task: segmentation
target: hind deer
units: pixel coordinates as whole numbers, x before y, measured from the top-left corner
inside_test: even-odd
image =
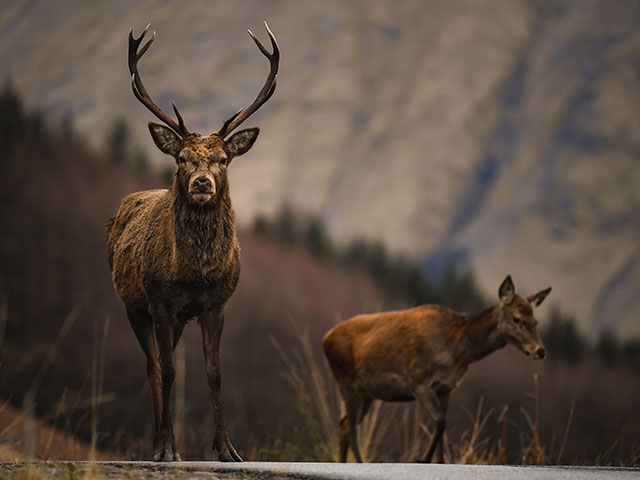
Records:
[[[356,426],[362,421],[374,399],[389,401],[416,401],[435,424],[435,432],[422,462],[430,462],[438,446],[438,462],[444,462],[443,436],[446,426],[446,414],[450,394],[460,383],[470,364],[509,344],[513,345],[534,359],[545,358],[545,350],[536,331],[537,322],[532,307],[538,307],[551,291],[550,287],[527,297],[517,296],[511,277],[507,276],[499,288],[499,304],[475,315],[460,314],[439,305],[425,305],[408,310],[359,315],[344,321],[333,328],[323,337],[323,348],[338,386],[346,410],[339,423],[339,460],[346,463],[349,446],[358,462],[362,462],[357,440]]]
[[[149,130],[156,145],[162,152],[175,158],[178,168],[170,189],[142,191],[125,197],[116,215],[107,224],[108,257],[115,289],[125,305],[127,316],[146,358],[148,379],[151,386],[155,423],[154,449],[153,460],[158,461],[180,461],[180,456],[176,450],[171,417],[171,389],[175,374],[173,353],[188,320],[197,319],[201,329],[206,371],[213,411],[214,427],[213,447],[222,461],[242,461],[229,439],[223,413],[220,390],[221,378],[219,349],[224,320],[225,304],[235,290],[240,271],[239,250],[235,227],[235,217],[230,198],[227,170],[233,158],[244,154],[252,147],[259,133],[258,127],[243,130],[227,136],[270,98],[275,90],[280,54],[276,38],[264,23],[274,52],[270,53],[249,30],[251,37],[270,63],[270,71],[263,87],[252,104],[228,118],[218,132],[205,136],[188,131],[174,102],[173,106],[177,121],[164,113],[153,101],[144,87],[136,65],[155,39],[155,35],[139,49],[141,42],[149,29],[150,23],[138,38],[129,33],[128,61],[134,96],[165,124],[149,123]]]

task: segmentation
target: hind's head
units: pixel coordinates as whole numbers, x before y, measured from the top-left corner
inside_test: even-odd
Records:
[[[500,303],[498,304],[499,314],[499,328],[503,338],[529,356],[535,359],[543,359],[547,354],[537,332],[537,326],[538,322],[534,314],[534,308],[540,305],[551,291],[551,287],[529,296],[523,297],[515,293],[515,288],[510,276],[507,276],[499,288]]]

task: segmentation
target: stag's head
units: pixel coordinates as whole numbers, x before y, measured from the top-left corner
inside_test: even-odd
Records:
[[[155,39],[155,32],[150,40],[139,49],[140,44],[150,27],[150,23],[138,38],[133,37],[133,29],[129,35],[129,68],[134,96],[165,124],[149,123],[149,130],[156,145],[163,153],[173,156],[177,163],[178,169],[175,179],[175,184],[179,192],[187,197],[189,201],[199,205],[215,205],[219,192],[226,190],[227,178],[227,168],[234,157],[244,154],[252,147],[259,134],[259,128],[252,128],[241,130],[229,136],[239,125],[263,105],[275,92],[279,61],[279,48],[275,37],[265,22],[265,27],[271,41],[273,52],[269,53],[259,40],[249,31],[250,35],[260,50],[270,61],[270,71],[263,87],[252,104],[245,109],[241,109],[225,121],[219,131],[208,136],[189,132],[174,102],[173,107],[177,121],[165,114],[149,95],[143,85],[137,67],[138,62]]]
[[[537,320],[534,315],[533,309],[541,304],[552,289],[549,287],[535,294],[524,297],[517,295],[511,277],[507,276],[499,288],[500,302],[498,306],[499,312],[499,329],[506,341],[534,359],[543,359],[547,353],[537,333]]]

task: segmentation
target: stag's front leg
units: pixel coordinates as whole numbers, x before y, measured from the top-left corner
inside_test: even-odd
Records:
[[[160,424],[160,428],[154,443],[154,461],[182,461],[176,449],[171,416],[171,391],[175,375],[175,369],[173,361],[174,336],[173,321],[167,308],[163,306],[152,307],[152,313],[158,347],[161,372],[162,400],[162,408]]]
[[[230,441],[223,413],[221,393],[220,389],[221,385],[221,375],[219,349],[224,321],[224,316],[222,312],[208,312],[201,317],[201,324],[207,381],[209,386],[214,420],[214,432],[213,447],[217,452],[219,460],[224,461],[242,461],[241,457],[237,453]]]
[[[147,362],[147,371],[148,379],[151,389],[155,420],[154,429],[154,447],[160,427],[162,407],[161,371],[157,353],[153,322],[148,312],[144,311],[141,313],[132,309],[127,309],[127,314],[137,339],[144,352]]]

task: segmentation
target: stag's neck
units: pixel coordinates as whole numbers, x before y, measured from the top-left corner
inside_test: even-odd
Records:
[[[466,363],[471,363],[477,361],[506,346],[506,342],[500,333],[499,328],[500,315],[498,307],[494,306],[476,314],[464,315],[461,320],[462,326],[462,343],[460,351]]]
[[[174,268],[189,274],[195,271],[205,276],[223,270],[234,257],[234,249],[237,245],[235,226],[235,216],[231,203],[228,187],[221,191],[215,205],[198,206],[188,202],[185,194],[180,194],[175,184],[172,191],[173,199],[171,207],[174,237],[174,244],[172,253]]]

